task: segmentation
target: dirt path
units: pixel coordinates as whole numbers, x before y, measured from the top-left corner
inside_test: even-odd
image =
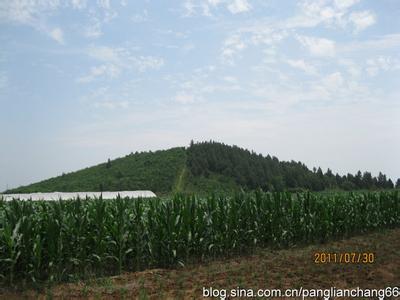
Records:
[[[183,190],[183,183],[184,177],[186,173],[186,166],[184,166],[181,171],[179,175],[178,176],[177,182],[175,188],[175,192],[179,192]]]
[[[278,288],[328,288],[332,286],[339,288],[378,288],[400,286],[400,229],[389,230],[325,244],[285,250],[259,250],[256,254],[230,259],[216,261],[205,264],[192,265],[171,270],[157,269],[133,273],[129,273],[118,276],[71,284],[61,284],[41,293],[33,291],[16,292],[0,291],[0,299],[46,299],[50,298],[55,299],[202,299],[202,287],[233,289],[239,287],[255,289]],[[331,252],[372,252],[376,255],[374,264],[314,264],[314,253],[322,251]]]

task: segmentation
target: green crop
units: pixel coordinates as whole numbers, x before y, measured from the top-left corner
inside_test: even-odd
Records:
[[[398,191],[381,191],[383,192],[322,194],[314,193],[241,193],[234,196],[216,196],[202,197],[178,195],[170,198],[104,200],[100,199],[79,199],[67,201],[0,201],[0,282],[8,286],[23,282],[61,281],[90,276],[102,276],[152,267],[168,267],[194,260],[200,260],[246,252],[257,247],[285,247],[297,244],[321,242],[335,238],[340,238],[381,228],[400,226],[400,195]]]

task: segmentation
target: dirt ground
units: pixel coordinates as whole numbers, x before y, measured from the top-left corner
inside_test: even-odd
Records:
[[[203,299],[203,287],[218,289],[234,289],[238,287],[248,289],[321,288],[380,288],[400,286],[400,229],[395,229],[354,237],[349,239],[331,242],[327,244],[293,248],[285,250],[258,250],[255,254],[232,259],[220,260],[204,264],[198,264],[172,269],[156,269],[132,273],[127,273],[117,276],[84,281],[76,283],[61,284],[40,292],[32,290],[20,291],[0,290],[0,299]],[[335,263],[315,264],[314,259],[314,253],[323,251],[331,253],[360,252],[371,252],[375,254],[375,263]]]

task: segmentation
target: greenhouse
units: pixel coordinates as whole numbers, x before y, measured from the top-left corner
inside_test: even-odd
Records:
[[[0,199],[2,198],[4,200],[9,201],[13,199],[38,201],[39,200],[69,200],[78,198],[82,199],[91,198],[99,198],[100,196],[104,199],[114,199],[118,197],[118,194],[122,198],[148,198],[157,197],[152,191],[142,190],[137,191],[114,191],[92,192],[62,192],[40,193],[12,194],[6,194],[0,195]]]

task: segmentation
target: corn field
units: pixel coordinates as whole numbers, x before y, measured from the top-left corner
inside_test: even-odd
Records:
[[[257,247],[285,247],[297,244],[318,243],[329,239],[340,238],[381,228],[400,226],[400,195],[398,191],[381,192],[320,194],[316,193],[241,193],[234,196],[212,196],[201,198],[194,196],[177,195],[170,198],[135,199],[119,198],[113,200],[93,199],[79,199],[67,201],[0,201],[0,282],[4,285],[14,285],[18,283],[56,282],[91,276],[102,276],[154,267],[167,267],[189,262],[246,252]]]

